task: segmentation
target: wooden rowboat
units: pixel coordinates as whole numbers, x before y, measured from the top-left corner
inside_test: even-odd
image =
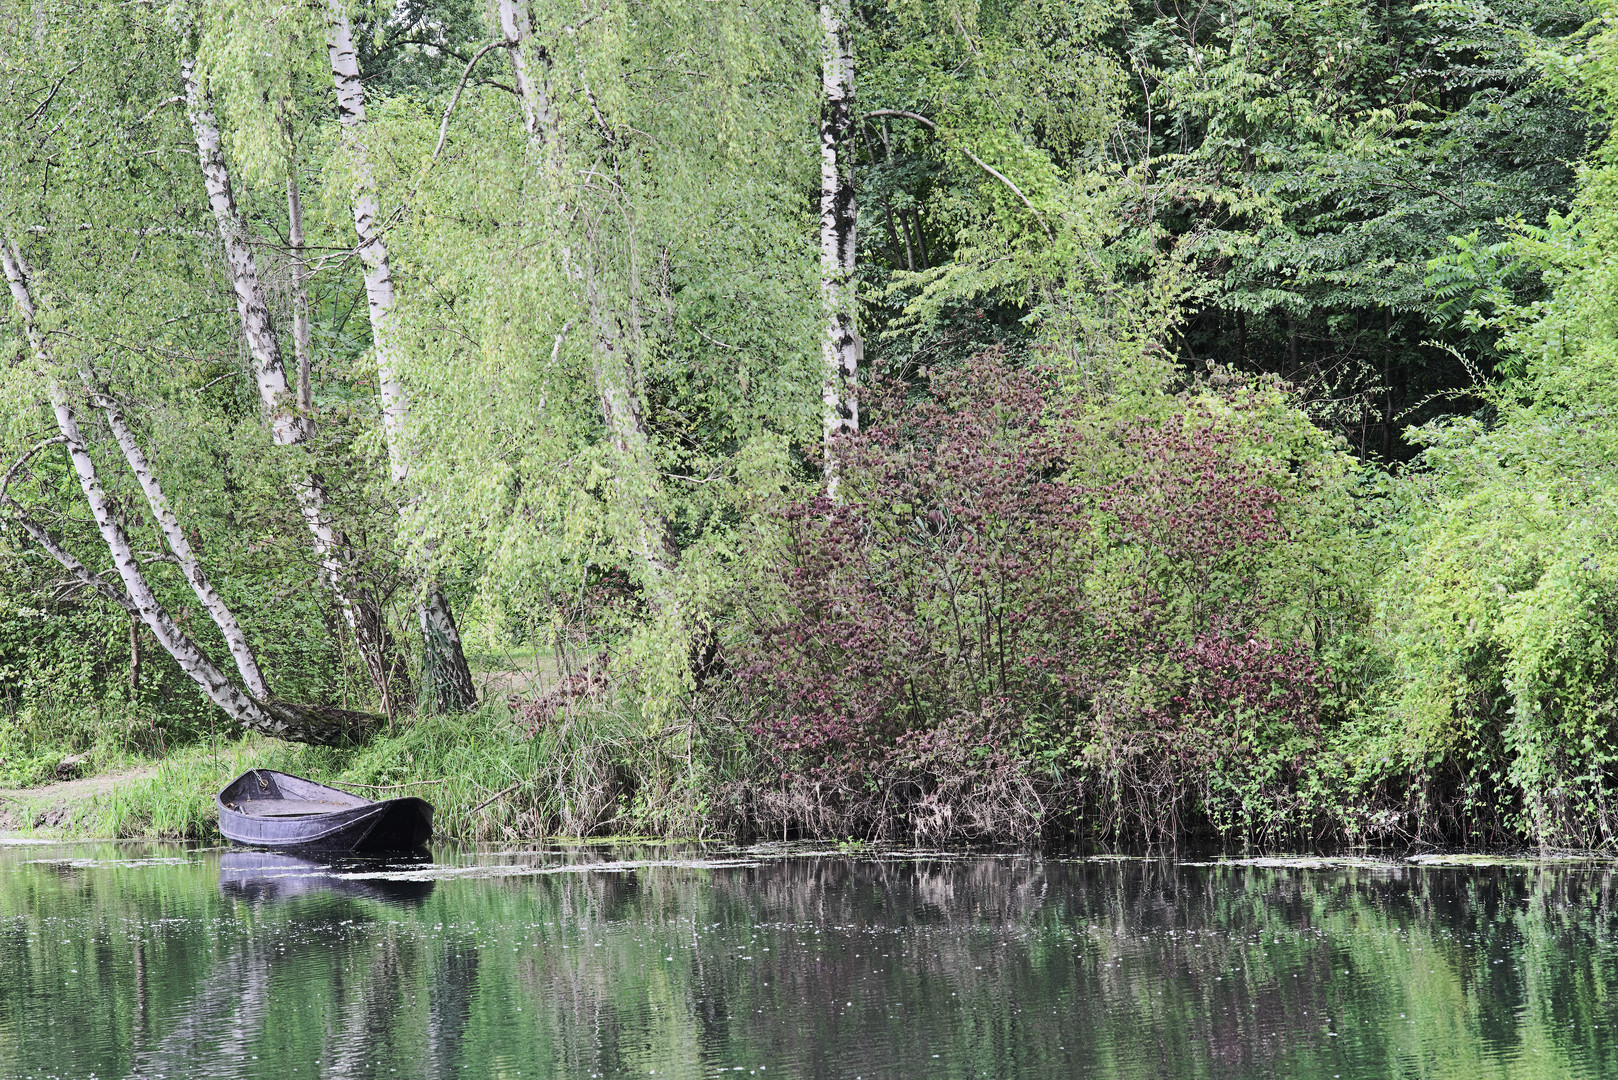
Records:
[[[235,843],[265,848],[304,848],[331,851],[410,851],[425,845],[431,837],[432,806],[420,798],[408,797],[376,801],[274,770],[254,769],[237,778],[216,796],[221,834]]]

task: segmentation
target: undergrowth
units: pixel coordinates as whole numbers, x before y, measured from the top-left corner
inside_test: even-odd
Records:
[[[714,772],[714,733],[696,719],[651,734],[638,713],[597,702],[572,710],[532,735],[503,705],[489,705],[472,714],[421,717],[359,749],[302,746],[250,735],[218,743],[189,746],[167,754],[149,775],[110,783],[107,789],[64,807],[52,807],[48,797],[22,798],[12,816],[26,826],[49,814],[48,825],[75,835],[218,840],[215,794],[233,778],[252,768],[287,771],[375,798],[417,795],[434,804],[436,834],[463,840],[508,841],[545,836],[699,836],[727,818],[716,810],[713,793],[728,787]]]

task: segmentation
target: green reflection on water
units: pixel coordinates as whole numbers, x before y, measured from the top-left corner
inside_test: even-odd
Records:
[[[707,853],[669,850],[448,852],[435,867],[308,867],[274,857],[124,844],[0,848],[0,1076],[353,1077],[655,1076],[906,1077],[1590,1077],[1618,1075],[1613,981],[1618,972],[1613,871],[1602,865],[1387,867],[1195,866],[1143,861]]]

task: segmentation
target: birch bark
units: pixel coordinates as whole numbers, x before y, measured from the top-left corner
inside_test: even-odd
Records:
[[[50,390],[53,410],[81,488],[126,591],[142,619],[179,665],[229,717],[245,725],[261,729],[275,726],[268,714],[215,666],[174,622],[162,607],[142,574],[127,536],[104,491],[73,412],[58,385],[53,380]]]
[[[819,12],[822,35],[822,58],[820,240],[825,333],[822,343],[823,367],[824,439],[829,491],[835,494],[836,480],[831,447],[836,436],[858,432],[857,371],[863,348],[856,327],[856,201],[852,174],[855,115],[854,66],[850,29],[851,9],[849,0],[820,0]]]
[[[296,162],[289,160],[287,186],[288,190],[289,240],[293,279],[293,335],[295,359],[297,364],[297,405],[306,414],[313,407],[312,392],[312,339],[308,295],[309,273],[304,258],[305,241],[301,200],[296,170]]]
[[[8,242],[0,256],[15,304],[22,316],[32,352],[48,379],[51,400],[63,440],[104,539],[115,558],[129,594],[145,618],[147,606],[124,572],[125,562],[146,587],[121,525],[111,515],[110,504],[101,488],[73,413],[48,366],[48,345],[38,328],[27,268],[19,248]],[[115,403],[104,407],[116,438],[142,488],[188,584],[221,633],[251,695],[266,700],[270,694],[252,650],[236,618],[209,581],[160,488],[155,474],[128,430]],[[147,588],[152,606],[157,603]]]
[[[292,407],[284,366],[280,361],[279,347],[259,283],[245,225],[236,210],[216,120],[197,82],[193,58],[181,58],[181,72],[189,118],[210,203],[224,247],[227,270],[236,299],[239,317],[254,365],[255,380],[266,416],[270,419],[273,439],[278,446],[301,442],[307,435],[306,421]]]
[[[332,0],[330,7],[329,52],[340,125],[354,180],[351,204],[362,266],[377,369],[385,439],[394,481],[402,485],[410,476],[405,427],[409,407],[390,331],[394,292],[389,255],[381,224],[374,177],[365,140],[366,118],[364,95],[349,19],[342,0]]]
[[[400,374],[396,347],[392,338],[394,291],[388,251],[380,220],[374,177],[365,141],[366,121],[364,94],[349,20],[343,0],[330,0],[328,46],[341,130],[354,175],[354,189],[351,202],[364,277],[377,366],[384,429],[393,479],[401,488],[409,480],[410,462],[406,424],[409,400]],[[476,690],[448,601],[437,583],[426,581],[417,611],[423,635],[426,694],[438,704],[454,709],[470,709],[476,705]]]
[[[639,337],[609,297],[594,251],[598,244],[594,225],[587,225],[578,252],[565,239],[560,248],[566,275],[581,285],[593,333],[592,378],[618,468],[619,511],[628,519],[619,531],[646,568],[654,593],[666,604],[669,579],[678,562],[678,551],[660,507],[660,483],[638,386],[636,353]],[[552,64],[549,52],[534,39],[525,0],[498,0],[500,29],[512,58],[514,75],[534,163],[562,203],[555,217],[560,222],[569,218],[565,152],[550,83]]]
[[[182,57],[181,70],[188,113],[210,206],[225,250],[227,272],[236,298],[241,325],[253,362],[262,411],[269,422],[274,442],[279,445],[307,445],[314,431],[307,415],[294,407],[279,341],[273,330],[245,220],[237,207],[216,119],[196,77],[193,59]],[[325,487],[318,474],[308,470],[298,480],[297,498],[324,573],[388,716],[410,697],[408,676],[395,654],[379,605],[364,598],[353,577],[357,560],[347,537],[331,523]],[[293,330],[300,367],[297,401],[307,401],[308,332],[306,286],[301,260],[297,263],[294,306],[302,315],[302,324]],[[302,216],[295,176],[289,171],[289,209],[296,248],[302,246]]]
[[[172,620],[144,577],[127,535],[104,490],[73,410],[52,374],[48,344],[37,325],[35,308],[21,252],[9,241],[0,241],[0,260],[37,364],[46,375],[53,413],[81,489],[123,585],[122,595],[113,595],[119,605],[137,615],[186,674],[198,684],[209,699],[236,722],[271,735],[317,742],[340,741],[351,732],[325,726],[315,709],[257,701],[230,680]],[[25,518],[24,527],[76,577],[103,594],[115,591]]]

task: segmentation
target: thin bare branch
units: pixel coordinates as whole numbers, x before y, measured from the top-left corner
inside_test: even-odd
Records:
[[[446,140],[448,127],[452,113],[458,103],[459,98],[474,67],[484,55],[496,48],[510,48],[510,43],[504,40],[495,40],[489,42],[479,49],[468,62],[447,106],[443,116],[437,142],[429,163],[436,162]]]
[[[0,502],[7,502],[9,486],[20,469],[38,452],[48,446],[62,443],[66,440],[60,435],[44,439],[36,443],[26,451],[14,462],[0,482]]]
[[[1054,239],[1054,235],[1043,215],[1034,205],[1024,192],[1006,175],[988,164],[964,146],[955,144],[953,148],[965,155],[987,173],[998,180],[1017,196],[1036,218],[1049,239]],[[884,117],[906,118],[920,123],[936,133],[940,133],[938,126],[935,122],[919,114],[903,110],[882,109],[864,114],[865,119]]]

